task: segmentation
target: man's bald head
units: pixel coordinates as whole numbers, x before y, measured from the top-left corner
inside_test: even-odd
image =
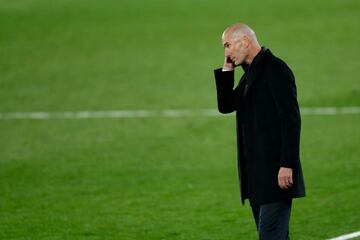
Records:
[[[240,39],[244,37],[248,38],[251,41],[256,41],[257,43],[257,39],[255,33],[250,27],[243,23],[236,23],[226,28],[224,32],[223,31],[222,39],[226,38],[228,39],[229,38]]]

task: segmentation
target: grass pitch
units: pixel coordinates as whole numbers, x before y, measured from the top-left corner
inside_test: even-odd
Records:
[[[360,106],[360,87],[355,73],[360,67],[358,59],[359,45],[358,20],[360,5],[357,1],[308,1],[294,2],[282,1],[243,3],[236,1],[151,1],[92,1],[42,0],[24,1],[18,0],[0,2],[0,112],[104,110],[123,109],[195,109],[216,107],[215,87],[212,70],[222,65],[223,55],[220,39],[223,29],[235,21],[245,21],[256,30],[260,42],[286,61],[294,71],[297,81],[300,106]],[[203,117],[166,118],[157,117],[144,119],[20,120],[0,120],[0,239],[216,239],[220,240],[256,239],[255,226],[248,203],[244,207],[240,205],[236,166],[235,117],[215,118]],[[302,116],[301,156],[307,192],[307,198],[294,201],[291,223],[291,238],[296,239],[323,239],[360,230],[359,150],[360,115]]]

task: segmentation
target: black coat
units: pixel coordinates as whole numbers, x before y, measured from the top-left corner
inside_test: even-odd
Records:
[[[299,155],[300,135],[301,122],[294,75],[285,62],[273,55],[269,49],[263,48],[250,65],[243,65],[245,72],[234,90],[234,71],[223,72],[222,69],[215,69],[215,74],[217,93],[218,108],[221,113],[229,113],[236,111],[238,169],[242,204],[248,198],[251,204],[262,204],[305,196],[305,188]],[[288,190],[282,190],[278,184],[278,172],[280,167],[293,168],[293,184]]]

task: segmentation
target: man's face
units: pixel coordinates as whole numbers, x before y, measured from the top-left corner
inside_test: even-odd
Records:
[[[230,35],[232,34],[225,34],[222,39],[222,43],[225,51],[225,57],[229,58],[235,66],[242,64],[245,60],[248,54],[248,48],[245,47],[243,43],[244,38],[235,38]]]

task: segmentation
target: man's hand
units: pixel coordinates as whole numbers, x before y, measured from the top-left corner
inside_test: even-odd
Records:
[[[293,170],[290,168],[280,167],[278,175],[278,183],[280,188],[284,190],[287,189],[288,189],[292,186],[293,182],[292,174]]]
[[[223,68],[224,71],[230,71],[234,70],[235,65],[234,64],[232,60],[228,57],[225,57]]]

